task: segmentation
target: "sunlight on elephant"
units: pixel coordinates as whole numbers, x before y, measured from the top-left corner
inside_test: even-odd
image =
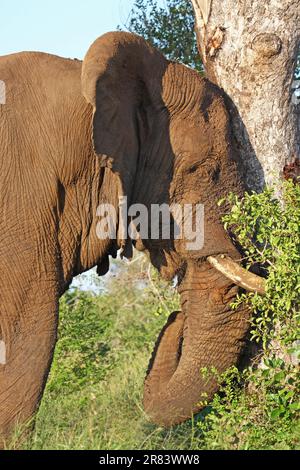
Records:
[[[144,407],[153,421],[164,426],[182,422],[201,408],[200,400],[204,393],[208,401],[219,387],[214,379],[202,379],[200,368],[214,366],[221,372],[239,360],[248,328],[249,312],[244,307],[232,312],[230,305],[238,290],[233,278],[212,265],[208,258],[223,254],[238,261],[241,255],[222,225],[218,200],[231,191],[242,193],[243,187],[237,168],[229,117],[221,90],[190,68],[167,60],[141,38],[130,33],[116,32],[103,35],[92,44],[83,62],[35,52],[24,52],[0,58],[0,77],[6,87],[6,103],[0,106],[1,180],[0,309],[1,314],[0,339],[6,345],[6,360],[0,367],[0,432],[3,440],[8,436],[16,422],[28,421],[38,407],[47,378],[56,341],[59,297],[68,289],[73,277],[97,265],[99,274],[105,274],[109,268],[109,257],[122,248],[125,255],[130,256],[133,243],[139,249],[147,252],[152,263],[166,280],[178,276],[182,311],[172,314],[160,335],[154,350],[145,382]],[[118,209],[119,198],[126,196],[130,204],[140,203],[150,208],[152,204],[204,204],[205,239],[199,250],[187,250],[184,238],[123,240],[118,228],[115,239],[99,239],[96,234],[98,205],[107,203]]]

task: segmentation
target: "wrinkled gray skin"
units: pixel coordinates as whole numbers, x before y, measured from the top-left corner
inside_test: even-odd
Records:
[[[169,425],[183,421],[200,408],[199,399],[202,392],[208,400],[217,389],[214,379],[203,380],[199,372],[201,367],[215,365],[220,371],[237,362],[244,343],[248,314],[245,310],[232,312],[229,306],[238,289],[207,263],[206,258],[210,254],[226,253],[237,259],[239,254],[221,225],[217,200],[231,190],[240,191],[241,186],[233,158],[228,114],[220,91],[197,73],[182,65],[169,62],[140,38],[128,33],[110,33],[96,40],[88,52],[83,63],[41,53],[21,53],[0,58],[0,79],[6,83],[6,104],[0,106],[0,206],[1,210],[0,231],[0,338],[6,345],[6,365],[0,365],[0,432],[3,443],[17,422],[24,422],[33,415],[40,401],[51,363],[56,340],[59,298],[68,287],[74,276],[98,265],[99,272],[103,274],[108,270],[108,254],[114,254],[122,244],[125,252],[130,254],[131,242],[100,240],[96,237],[97,206],[106,201],[117,207],[119,195],[127,195],[129,203],[142,202],[148,207],[153,203],[205,203],[205,241],[203,249],[191,252],[186,250],[184,241],[139,240],[138,248],[147,251],[152,262],[167,280],[179,272],[182,312],[173,314],[161,334],[152,357],[145,383],[144,406],[151,418],[159,424]]]

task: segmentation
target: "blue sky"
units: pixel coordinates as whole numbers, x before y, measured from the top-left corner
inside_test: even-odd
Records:
[[[13,0],[1,0],[0,7],[0,55],[26,50],[37,50],[72,58],[83,58],[90,44],[99,36],[108,31],[115,30],[118,24],[125,24],[134,1],[134,0]]]

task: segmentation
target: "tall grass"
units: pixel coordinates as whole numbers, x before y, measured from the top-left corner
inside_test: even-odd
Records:
[[[169,313],[178,307],[176,293],[172,287],[164,286],[156,279],[149,281],[147,270],[141,269],[140,262],[120,270],[117,276],[106,283],[106,292],[99,296],[77,290],[70,291],[61,299],[60,314],[59,338],[51,372],[41,406],[36,418],[34,434],[22,445],[28,449],[191,449],[193,436],[193,423],[187,423],[180,427],[167,430],[152,425],[146,417],[142,407],[143,380],[154,341]],[[164,302],[158,301],[158,288]]]

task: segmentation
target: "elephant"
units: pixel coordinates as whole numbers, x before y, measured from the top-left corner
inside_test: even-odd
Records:
[[[110,256],[115,257],[119,250],[130,258],[133,247],[146,253],[163,278],[171,280],[177,275],[182,311],[172,313],[156,342],[144,384],[144,409],[154,423],[165,426],[181,423],[203,408],[203,396],[208,402],[219,389],[216,377],[203,378],[202,368],[215,367],[221,373],[241,359],[249,326],[250,311],[244,305],[233,311],[230,305],[241,287],[255,290],[256,280],[240,266],[241,253],[232,236],[226,232],[221,221],[222,211],[217,202],[230,191],[241,194],[244,190],[224,92],[199,73],[182,64],[170,61],[138,35],[125,32],[112,32],[99,37],[90,47],[83,61],[67,59],[41,52],[23,52],[0,57],[0,79],[5,85],[5,102],[0,105],[1,184],[0,279],[1,284],[0,311],[0,339],[5,348],[5,358],[0,365],[0,427],[1,443],[6,440],[17,423],[26,423],[37,411],[49,373],[57,336],[59,298],[67,290],[75,276],[97,266],[100,276],[108,272]],[[97,236],[97,209],[101,203],[110,203],[120,215],[119,200],[125,196],[130,204],[138,203],[150,208],[152,204],[203,204],[205,230],[204,245],[197,250],[188,250],[184,239],[140,237],[136,240],[122,237],[119,218],[116,237],[101,239]]]

